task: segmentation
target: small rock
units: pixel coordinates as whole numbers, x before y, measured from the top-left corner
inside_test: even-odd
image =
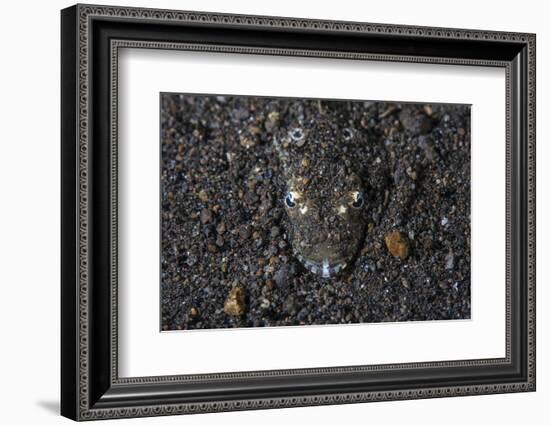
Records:
[[[422,247],[423,245],[424,249],[429,250],[431,249],[433,245],[433,240],[429,237],[427,236],[423,238],[421,242],[422,242]]]
[[[254,135],[261,135],[262,131],[258,126],[249,126],[247,131]]]
[[[211,222],[213,215],[212,211],[210,209],[204,208],[206,209],[201,210],[200,216],[200,220],[202,224],[205,224]]]
[[[413,180],[415,180],[417,179],[417,175],[416,171],[409,166],[406,170],[407,175]]]
[[[277,254],[278,252],[277,246],[275,245],[270,245],[268,249],[264,252],[264,255],[267,257],[271,257]]]
[[[451,270],[454,266],[454,255],[452,251],[450,251],[445,257],[445,269]]]
[[[382,119],[395,113],[399,110],[397,106],[395,105],[391,105],[383,112],[379,114],[379,118]]]
[[[234,119],[239,121],[242,120],[246,119],[249,117],[249,113],[248,109],[244,108],[239,108],[232,110],[232,112],[231,113]]]
[[[363,267],[364,272],[368,272],[370,271],[375,272],[376,270],[376,266],[375,262],[371,261],[366,261]]]
[[[195,318],[199,316],[199,310],[197,308],[193,307],[192,307],[190,311],[190,314],[191,318]]]
[[[244,196],[244,200],[249,206],[253,206],[257,205],[259,201],[259,197],[254,193],[252,191],[248,191]]]
[[[277,226],[273,226],[271,229],[270,234],[272,238],[276,238],[280,233],[280,231],[278,227]]]
[[[283,266],[275,273],[274,278],[278,286],[283,286],[287,284],[288,276],[288,268],[285,266]]]
[[[283,309],[286,313],[291,314],[291,315],[295,313],[297,309],[297,304],[293,295],[289,295],[285,300],[283,303]]]
[[[209,198],[207,192],[205,190],[201,190],[198,194],[199,199],[203,202],[207,202]]]
[[[306,142],[306,140],[307,139],[303,138],[298,140],[297,139],[296,144],[299,148],[300,147],[304,146]]]
[[[282,264],[274,275],[274,280],[278,287],[284,287],[288,285],[290,280],[295,277],[297,272],[295,267],[291,264]]]
[[[298,321],[302,322],[306,320],[309,314],[309,312],[307,308],[302,308],[298,313],[296,317]]]
[[[419,136],[418,141],[419,146],[424,150],[424,153],[427,159],[431,162],[435,160],[437,155],[435,150],[434,150],[432,138],[425,136]]]
[[[217,226],[216,229],[217,233],[221,235],[222,234],[225,232],[226,228],[225,224],[224,222],[220,222]]]
[[[257,142],[255,138],[248,136],[241,135],[240,140],[240,145],[247,149],[248,149],[255,146]]]
[[[405,235],[398,231],[393,231],[385,236],[385,242],[388,250],[394,257],[398,257],[404,261],[409,255],[409,240]]]
[[[279,120],[279,112],[275,111],[273,111],[268,114],[267,119],[266,119],[264,124],[265,128],[267,131],[271,131],[278,124]]]
[[[412,124],[411,129],[412,133],[417,135],[430,133],[433,127],[433,124],[431,120],[428,116],[422,114],[418,115]]]
[[[243,225],[239,228],[238,232],[241,239],[244,240],[248,239],[250,236],[250,231],[248,226],[247,225]]]
[[[222,236],[220,235],[219,234],[215,242],[218,247],[222,247],[224,244],[224,240]]]
[[[218,247],[214,244],[207,244],[207,248],[210,253],[214,254],[218,252]]]
[[[246,309],[246,294],[245,290],[241,287],[234,287],[230,292],[224,304],[224,311],[227,315],[236,316],[241,316],[245,313]]]

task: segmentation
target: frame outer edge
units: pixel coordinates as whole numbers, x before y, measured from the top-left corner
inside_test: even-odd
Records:
[[[76,111],[77,89],[77,65],[78,48],[77,7],[73,6],[62,10],[60,15],[61,21],[61,94],[61,142],[60,151],[62,168],[61,173],[61,322],[61,414],[74,420],[78,419],[78,392],[79,384],[77,371],[78,367],[78,318],[77,287],[78,255],[76,238],[78,219],[76,215],[78,189],[76,177],[77,153],[76,144],[77,115]]]
[[[530,390],[536,391],[536,34],[529,34],[527,45],[528,67],[528,103],[527,107],[528,125],[528,192],[527,196],[528,208],[528,312],[528,379]]]
[[[78,255],[77,295],[78,347],[77,378],[78,382],[76,395],[77,401],[77,422],[90,417],[89,396],[89,379],[90,369],[88,344],[90,340],[88,311],[90,306],[88,294],[89,286],[89,259],[90,253],[88,244],[89,226],[89,201],[90,197],[89,184],[90,177],[88,169],[90,151],[89,146],[89,113],[90,107],[89,100],[89,67],[90,61],[89,50],[91,42],[88,25],[88,11],[85,5],[77,4],[76,28],[77,39],[76,76],[77,83],[76,90],[76,107],[78,112],[76,136],[77,156],[76,160],[78,193],[78,208],[76,212],[78,222],[77,233]]]
[[[77,142],[76,163],[77,201],[73,207],[77,216],[77,265],[76,314],[72,321],[77,327],[74,344],[77,357],[75,364],[76,420],[86,420],[119,417],[135,417],[187,413],[333,404],[386,400],[392,400],[524,391],[535,390],[535,315],[534,311],[535,261],[535,210],[535,127],[535,38],[533,34],[391,25],[328,21],[307,19],[233,15],[202,12],[190,12],[90,5],[78,5],[73,8],[76,12],[75,26],[77,48],[75,53],[76,73],[77,126],[76,131]],[[235,401],[223,401],[205,404],[167,404],[135,408],[89,409],[88,375],[89,371],[88,342],[89,338],[88,293],[88,233],[89,229],[88,214],[88,140],[89,124],[88,119],[89,47],[90,43],[88,22],[91,16],[148,20],[168,20],[184,22],[253,26],[279,28],[324,30],[335,33],[341,31],[407,35],[424,38],[440,38],[514,42],[528,46],[528,160],[527,165],[529,178],[527,187],[528,219],[528,281],[527,285],[528,307],[528,377],[526,382],[508,382],[497,385],[461,386],[452,386],[446,389],[436,388],[381,392],[375,394],[336,394],[332,395]]]

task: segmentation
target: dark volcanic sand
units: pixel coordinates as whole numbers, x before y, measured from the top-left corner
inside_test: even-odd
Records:
[[[433,105],[374,102],[347,102],[226,96],[161,94],[161,209],[162,231],[161,258],[161,328],[167,330],[425,320],[466,319],[470,317],[470,107],[465,105]],[[289,224],[283,201],[285,189],[280,177],[280,164],[272,143],[273,133],[294,129],[297,123],[312,123],[320,116],[346,116],[347,126],[365,134],[368,143],[362,155],[375,181],[370,185],[363,213],[367,224],[359,252],[343,274],[335,278],[326,279],[308,272],[293,255],[287,232]],[[231,289],[241,288],[246,296],[243,315],[237,316],[224,312],[224,303]],[[397,230],[408,248],[408,257],[402,259],[390,253],[384,237]],[[330,145],[318,147],[321,154],[330,151]]]

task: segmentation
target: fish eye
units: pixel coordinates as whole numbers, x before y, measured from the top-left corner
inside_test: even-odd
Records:
[[[355,193],[355,199],[352,205],[353,208],[358,209],[362,208],[364,204],[364,196],[362,192],[359,192]]]
[[[287,207],[291,209],[295,207],[296,206],[296,202],[294,201],[294,197],[292,193],[293,192],[287,192],[285,196],[285,203]]]
[[[343,136],[344,140],[348,141],[352,139],[354,135],[354,130],[351,128],[344,128],[342,131]]]
[[[299,128],[295,128],[289,131],[290,135],[290,136],[293,141],[301,141],[304,137],[304,133],[303,129]]]

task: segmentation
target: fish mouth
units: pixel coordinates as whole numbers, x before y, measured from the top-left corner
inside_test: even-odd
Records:
[[[330,278],[335,276],[347,267],[347,263],[343,261],[337,262],[331,262],[327,259],[323,259],[322,262],[305,259],[302,255],[297,255],[298,260],[302,263],[305,268],[312,273],[320,276],[323,278]]]

